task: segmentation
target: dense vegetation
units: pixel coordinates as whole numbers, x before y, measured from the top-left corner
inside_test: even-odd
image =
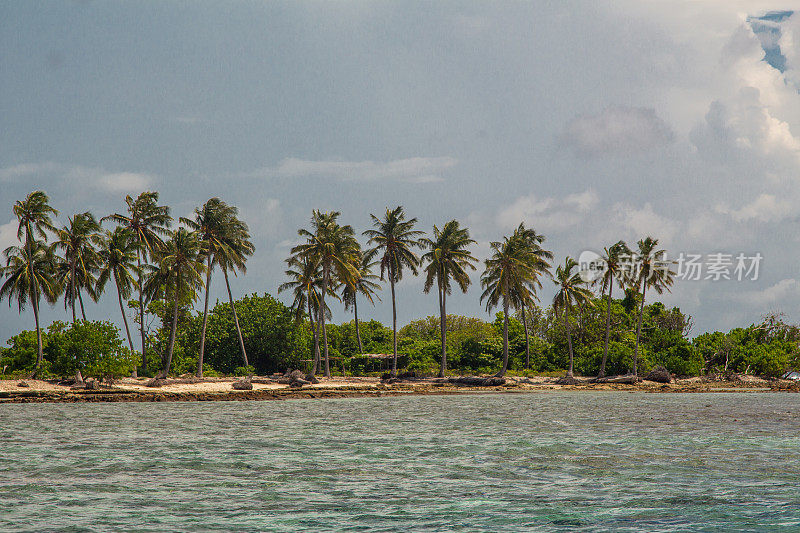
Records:
[[[635,252],[621,241],[605,249],[600,276],[587,280],[569,256],[555,270],[543,236],[521,224],[511,235],[493,243],[479,280],[486,310],[500,309],[493,322],[446,313],[446,301],[454,286],[466,293],[477,264],[468,230],[454,220],[434,229],[427,238],[400,206],[373,218],[373,227],[364,232],[368,246],[363,250],[352,227],[339,224],[339,212],[312,212],[311,228],[298,231],[303,240],[287,260],[287,281],[278,289],[293,296],[290,307],[268,294],[233,299],[228,274],[246,271],[246,260],[255,250],[246,224],[238,218],[236,209],[215,197],[196,209],[192,218],[180,218],[181,227],[173,230],[169,207],[159,205],[157,192],[126,198],[126,212],[97,219],[90,213],[75,214],[62,229],[51,220],[57,213],[44,193],[38,190],[13,206],[19,222],[19,245],[6,248],[0,295],[23,310],[30,305],[36,329],[13,336],[0,351],[1,375],[69,376],[78,373],[110,380],[138,371],[150,375],[185,374],[266,374],[299,367],[312,372],[362,374],[407,369],[429,374],[535,372],[593,375],[640,373],[661,365],[677,376],[733,372],[775,376],[800,366],[800,330],[777,315],[768,316],[759,324],[690,338],[692,318],[657,302],[645,305],[646,291],[667,292],[675,279],[655,238],[647,237],[636,243]],[[437,293],[439,314],[398,326],[397,291],[404,275],[425,275],[424,291]],[[108,321],[88,321],[85,300],[97,301],[107,288],[119,305],[124,333]],[[373,320],[359,321],[359,302],[378,305],[384,281],[388,286],[393,319],[391,328]],[[72,322],[40,326],[39,307],[42,300],[52,304],[62,299]],[[214,271],[221,271],[229,301],[210,306],[208,291]],[[355,313],[353,322],[330,324],[331,305],[342,305]],[[545,282],[555,283],[557,291],[551,305],[541,305],[536,294]],[[631,271],[620,268],[623,258],[635,266]],[[199,298],[205,299],[202,311],[193,310]]]

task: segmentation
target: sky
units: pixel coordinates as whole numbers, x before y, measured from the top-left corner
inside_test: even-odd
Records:
[[[216,195],[236,206],[249,225],[256,248],[245,275],[232,280],[235,293],[276,293],[299,228],[308,227],[312,209],[335,210],[360,233],[371,226],[370,216],[402,204],[424,232],[455,218],[470,229],[478,258],[522,221],[545,235],[558,263],[623,239],[631,243],[651,234],[672,257],[699,255],[706,269],[713,254],[761,256],[757,278],[734,279],[679,279],[661,301],[693,315],[694,333],[750,325],[769,312],[783,312],[791,323],[800,319],[800,18],[784,0],[623,2],[321,2],[202,2],[7,2],[0,4],[0,249],[17,243],[12,204],[33,190],[46,190],[64,225],[67,216],[90,209],[98,217],[125,210],[124,196],[156,189],[177,219]],[[423,279],[407,276],[398,287],[399,323],[439,312],[436,296],[423,294]],[[479,269],[467,294],[454,294],[448,301],[448,312],[490,318],[479,299]],[[32,312],[0,304],[0,339],[33,327]],[[113,290],[87,309],[88,318],[121,321]],[[362,306],[360,317],[391,322],[388,289],[374,309]],[[43,309],[43,323],[69,318],[61,303]],[[226,298],[220,277],[212,282],[212,301]],[[547,281],[539,297],[549,304],[554,286]],[[335,308],[336,322],[352,316]]]

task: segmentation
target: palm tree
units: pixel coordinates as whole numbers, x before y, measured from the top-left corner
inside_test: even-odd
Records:
[[[139,274],[137,263],[137,250],[138,244],[127,229],[122,227],[118,227],[112,232],[107,231],[97,239],[99,266],[100,266],[97,283],[97,292],[101,293],[109,279],[113,277],[118,293],[118,300],[131,352],[135,352],[125,310],[122,299],[128,299],[131,295],[133,289],[137,287],[137,281]]]
[[[63,271],[63,279],[65,307],[68,303],[71,307],[73,323],[77,321],[75,302],[80,299],[83,320],[86,319],[80,295],[81,289],[86,289],[95,300],[93,272],[96,268],[97,253],[94,247],[94,238],[101,226],[89,211],[75,215],[68,219],[68,224],[58,231],[55,245],[64,252]]]
[[[374,306],[374,298],[380,299],[377,295],[377,291],[380,290],[380,285],[376,282],[379,278],[372,270],[376,263],[369,261],[363,253],[359,250],[353,259],[353,276],[347,280],[342,285],[342,299],[346,310],[353,308],[354,312],[355,328],[359,352],[359,354],[363,354],[363,349],[362,340],[360,334],[357,304],[358,294],[362,295]]]
[[[493,253],[485,262],[485,270],[481,277],[481,285],[484,290],[481,296],[481,302],[486,301],[486,308],[488,312],[502,304],[504,317],[503,340],[503,364],[501,370],[497,373],[497,377],[503,377],[508,370],[508,320],[510,307],[518,305],[520,301],[519,295],[524,294],[535,280],[536,272],[534,267],[535,257],[519,238],[513,238],[505,237],[503,241],[490,243]]]
[[[125,199],[128,211],[128,215],[114,214],[102,219],[103,220],[109,219],[130,230],[133,237],[139,244],[136,248],[139,297],[139,312],[142,349],[142,369],[145,374],[147,370],[147,363],[145,321],[144,316],[145,312],[144,297],[143,293],[144,285],[142,277],[145,271],[142,262],[150,258],[165,245],[161,237],[169,234],[169,227],[173,219],[170,215],[170,208],[166,206],[158,206],[159,192],[147,191],[142,193],[134,200],[129,194]]]
[[[61,291],[59,285],[52,279],[54,267],[52,250],[39,249],[36,238],[40,237],[46,244],[47,238],[47,231],[56,232],[51,216],[58,215],[58,211],[49,205],[49,197],[42,191],[33,191],[24,200],[15,202],[13,211],[18,220],[17,238],[24,243],[24,254],[17,250],[6,256],[9,266],[14,266],[14,271],[19,274],[19,259],[28,261],[26,268],[28,273],[23,275],[19,282],[29,281],[32,285],[24,289],[24,293],[19,292],[21,285],[13,290],[17,298],[30,296],[37,325],[37,361],[34,376],[38,372],[43,356],[43,348],[39,323],[39,295],[43,294],[48,302],[54,303],[49,299]],[[39,287],[39,282],[48,280],[48,286]],[[21,311],[24,302],[19,300]],[[6,295],[11,298],[10,292]]]
[[[165,362],[165,366],[160,376],[165,378],[168,374],[171,366],[177,327],[179,301],[189,295],[193,301],[195,295],[195,291],[203,286],[202,275],[205,270],[202,254],[203,246],[197,233],[189,231],[182,227],[172,234],[172,237],[157,254],[159,269],[148,281],[145,291],[149,293],[162,290],[166,296],[173,298],[172,321]]]
[[[585,282],[582,278],[580,272],[576,270],[578,264],[572,257],[567,257],[564,264],[556,269],[554,281],[559,288],[553,300],[553,308],[557,315],[562,311],[564,315],[564,320],[569,350],[569,367],[566,377],[573,378],[573,363],[574,357],[570,330],[569,313],[570,309],[576,306],[591,305],[591,291],[585,286]]]
[[[538,300],[537,291],[542,288],[541,275],[553,276],[550,272],[550,262],[553,258],[553,253],[542,248],[545,237],[531,228],[526,228],[523,222],[519,224],[511,239],[518,239],[528,254],[532,272],[531,282],[521,287],[522,291],[514,293],[516,307],[520,308],[525,337],[526,368],[530,368],[530,351],[529,334],[526,313],[526,309]]]
[[[252,254],[254,248],[250,240],[249,231],[245,223],[238,219],[238,209],[215,197],[210,199],[200,208],[196,208],[194,220],[180,217],[180,221],[192,230],[197,232],[203,246],[203,254],[206,264],[205,300],[197,372],[198,378],[203,376],[203,364],[208,314],[210,288],[213,266],[225,264],[228,268],[245,270],[245,256]],[[231,302],[245,366],[248,365],[247,357],[227,276],[227,269],[223,267],[226,277],[226,284]]]
[[[420,241],[428,250],[421,258],[421,263],[428,264],[425,268],[426,276],[424,290],[427,294],[436,283],[439,301],[441,349],[441,360],[439,377],[444,377],[447,368],[446,349],[447,327],[446,296],[451,293],[451,278],[457,283],[462,292],[466,293],[471,282],[467,269],[476,270],[474,263],[478,261],[467,248],[476,242],[470,236],[467,228],[461,228],[458,221],[452,220],[445,224],[441,230],[434,224],[433,233],[433,239],[424,238]]]
[[[337,220],[341,213],[336,211],[324,212],[313,210],[311,220],[312,230],[299,229],[298,235],[306,238],[306,242],[292,248],[291,253],[298,261],[304,261],[318,262],[322,271],[322,278],[320,286],[320,301],[318,313],[323,340],[323,350],[325,361],[325,377],[330,377],[330,370],[326,327],[325,326],[325,299],[336,278],[340,281],[347,280],[354,274],[353,259],[358,249],[358,244],[354,236],[354,231],[350,225],[340,225]]]
[[[0,289],[0,299],[8,298],[10,306],[15,299],[21,313],[29,300],[33,308],[37,337],[37,358],[35,367],[32,377],[36,376],[43,360],[43,345],[39,313],[39,300],[42,295],[48,303],[56,303],[60,290],[54,275],[54,259],[52,248],[39,241],[34,240],[23,246],[12,246],[5,249],[6,266],[0,270],[0,274],[8,277]]]
[[[606,288],[608,291],[606,326],[603,357],[598,376],[600,378],[605,377],[610,331],[611,308],[613,287],[615,282],[620,288],[624,288],[626,284],[626,271],[624,268],[624,260],[630,257],[631,252],[627,245],[624,241],[621,240],[611,246],[604,249],[604,253],[600,259],[602,261],[603,271],[602,275],[593,282],[599,283],[601,288],[601,294],[605,296]]]
[[[291,280],[280,285],[278,289],[279,293],[290,289],[294,296],[292,307],[295,312],[295,319],[299,321],[302,319],[306,308],[313,336],[314,348],[312,371],[312,375],[316,375],[319,369],[320,360],[319,337],[320,289],[322,277],[321,266],[316,258],[302,257],[290,257],[287,261],[289,268],[284,272]]]
[[[669,269],[669,263],[666,259],[666,251],[657,249],[658,240],[649,236],[637,242],[638,250],[635,258],[636,262],[635,285],[637,291],[641,289],[641,300],[637,327],[633,373],[638,379],[638,355],[646,290],[651,288],[661,295],[665,290],[669,293],[669,287],[673,284],[675,272]]]
[[[418,239],[424,233],[413,229],[417,221],[416,217],[406,221],[403,206],[399,206],[392,210],[387,209],[383,221],[371,213],[374,229],[367,230],[362,233],[369,238],[368,244],[374,246],[366,254],[368,262],[380,255],[381,280],[388,276],[391,288],[393,323],[393,359],[391,375],[396,377],[397,369],[397,322],[395,286],[402,278],[404,269],[408,269],[416,276],[418,272],[419,258],[412,252],[413,248],[422,246]]]

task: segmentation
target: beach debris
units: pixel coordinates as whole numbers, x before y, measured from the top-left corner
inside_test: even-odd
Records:
[[[564,376],[555,381],[556,384],[561,385],[579,385],[581,382],[572,376]]]
[[[89,378],[91,379],[86,380],[84,388],[87,390],[97,390],[100,388],[100,384],[98,380]]]
[[[145,387],[157,388],[161,387],[167,384],[167,380],[163,378],[159,377],[155,377],[145,383]]]
[[[312,384],[318,384],[319,380],[312,373],[308,373],[305,377],[305,380]]]
[[[632,374],[627,374],[629,375],[612,376],[601,378],[596,378],[589,381],[592,383],[604,383],[627,384],[635,384],[642,380],[636,376]]]
[[[669,383],[672,381],[672,377],[669,371],[661,365],[658,365],[651,370],[644,378],[645,380],[652,381],[659,383]]]
[[[27,382],[23,381],[21,381],[17,383],[17,387],[26,388],[30,387],[30,386]]]

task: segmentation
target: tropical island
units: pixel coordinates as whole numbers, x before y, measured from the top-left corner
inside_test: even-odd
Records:
[[[0,350],[0,401],[99,401],[181,399],[262,399],[420,393],[444,394],[480,390],[517,391],[567,387],[600,389],[637,388],[662,391],[709,390],[799,390],[787,373],[800,367],[800,329],[778,314],[766,315],[761,322],[726,332],[708,332],[692,337],[693,317],[655,301],[646,304],[647,294],[668,292],[676,276],[656,238],[648,235],[631,246],[620,240],[604,249],[599,270],[589,278],[572,257],[558,261],[548,249],[545,237],[523,224],[491,245],[491,254],[482,264],[473,254],[469,230],[453,219],[424,233],[400,206],[372,216],[373,226],[360,233],[340,220],[340,213],[313,211],[309,228],[297,231],[301,241],[286,260],[286,280],[274,295],[254,293],[235,299],[229,276],[244,273],[255,246],[235,207],[216,197],[176,220],[154,191],[126,197],[124,210],[98,218],[90,212],[73,214],[62,227],[53,220],[59,214],[44,191],[35,191],[13,205],[19,244],[4,250],[0,295],[21,312],[30,312],[34,328],[12,336]],[[395,300],[404,278],[423,276],[425,292],[438,301],[438,316],[404,317]],[[447,314],[447,297],[455,290],[465,291],[475,281],[483,288],[479,305],[497,313],[494,320]],[[92,320],[92,304],[104,296],[117,299],[124,331],[107,320]],[[63,304],[68,319],[45,326],[39,322],[41,304]],[[392,327],[364,318],[364,308],[392,305]],[[211,280],[225,283],[229,301],[209,305]],[[353,313],[353,321],[331,324],[332,307],[340,305]],[[538,295],[544,284],[554,284],[557,292],[551,302],[540,302]]]

